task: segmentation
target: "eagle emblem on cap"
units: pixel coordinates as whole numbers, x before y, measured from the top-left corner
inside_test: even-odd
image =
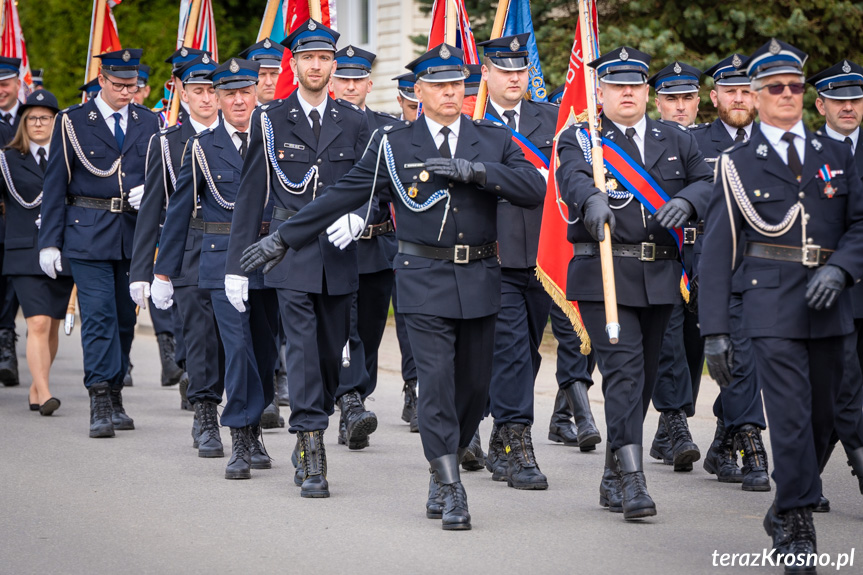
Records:
[[[232,73],[237,73],[240,69],[240,67],[236,60],[232,59],[229,69]]]
[[[353,57],[355,54],[355,52],[352,46],[350,46],[347,48],[346,55],[349,57]]]
[[[625,61],[629,59],[629,55],[625,47],[621,49],[619,56],[621,60]]]
[[[440,58],[445,60],[450,58],[451,54],[449,50],[445,44],[440,48],[439,54]]]
[[[267,39],[265,39],[263,46],[268,49],[273,45],[271,43],[268,37]]]
[[[673,70],[676,74],[680,74],[682,71],[682,69],[679,63],[677,62],[676,61]]]
[[[186,47],[184,47],[186,46],[182,47],[180,51],[180,55],[183,57],[187,57],[188,55],[188,51]]]
[[[851,67],[847,60],[843,62],[842,71],[847,74],[851,72]]]
[[[131,58],[131,56],[128,50],[126,50],[122,55],[122,59],[124,62],[128,62]]]
[[[37,101],[41,101],[44,99],[44,95],[40,93],[36,95],[36,99]]]
[[[205,53],[202,57],[202,62],[205,64],[209,64],[210,62],[210,60],[207,54]]]
[[[513,52],[519,50],[520,46],[520,44],[517,38],[516,39],[515,37],[509,45],[510,48]]]
[[[781,47],[775,38],[772,38],[769,47],[769,52],[774,55],[777,54],[781,51]]]
[[[732,64],[735,68],[739,68],[743,62],[738,54],[734,54],[733,58],[732,59]]]
[[[316,23],[312,20],[310,20],[308,26],[307,25],[308,30],[315,30],[317,27]]]

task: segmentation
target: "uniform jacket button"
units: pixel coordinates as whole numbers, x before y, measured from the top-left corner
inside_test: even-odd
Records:
[[[752,285],[757,285],[758,282],[757,279],[752,279],[751,282]]]
[[[322,163],[322,159],[319,158],[317,161],[318,164],[321,164]]]
[[[405,260],[404,263],[405,266],[409,265],[409,261],[407,260]]]
[[[211,244],[211,249],[214,249],[215,247],[215,245],[213,244]]]
[[[501,189],[502,188],[498,185],[496,185],[495,188],[496,191],[500,191]]]
[[[452,209],[453,213],[458,213],[458,209],[457,207],[453,207]]]
[[[458,237],[459,239],[463,239],[464,238],[464,234],[462,233],[458,233]]]
[[[800,193],[799,191],[798,197],[802,199],[805,198],[805,194],[802,190]]]

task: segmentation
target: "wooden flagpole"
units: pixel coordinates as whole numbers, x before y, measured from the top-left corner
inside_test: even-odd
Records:
[[[593,44],[590,40],[590,33],[592,25],[588,17],[586,0],[579,0],[579,23],[583,53],[592,57],[585,57],[583,66],[587,99],[587,108],[592,147],[592,163],[595,187],[607,194],[602,150],[597,112],[595,70],[585,64],[596,55],[591,54]],[[606,317],[606,332],[612,345],[618,343],[620,330],[618,315],[615,279],[614,275],[610,227],[605,223],[604,230],[604,238],[600,245],[601,268]]]
[[[197,29],[197,25],[201,9],[202,0],[192,0],[192,4],[188,20],[187,21],[183,46],[190,47],[192,46]],[[179,91],[182,88],[176,78],[173,78],[174,88],[172,94],[171,106],[168,118],[168,126],[175,126],[178,120],[180,104]]]
[[[257,40],[259,42],[270,36],[278,11],[280,3],[280,0],[268,0],[262,24]]]
[[[93,32],[92,44],[90,58],[90,63],[87,76],[86,81],[89,82],[96,78],[99,72],[101,62],[97,57],[101,52],[101,48],[103,36],[107,0],[96,0],[95,11],[95,24]]]
[[[445,43],[455,47],[456,44],[457,22],[458,20],[457,7],[454,0],[446,0],[445,23]]]
[[[309,12],[312,19],[322,23],[322,12],[321,7],[320,0],[309,0]]]
[[[509,9],[509,0],[499,0],[494,19],[490,40],[496,39],[501,37],[507,13]],[[479,88],[473,115],[473,119],[481,119],[484,117],[487,103],[487,83],[485,79],[482,79]]]

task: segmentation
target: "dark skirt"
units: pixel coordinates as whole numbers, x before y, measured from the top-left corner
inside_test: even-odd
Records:
[[[55,280],[47,276],[21,275],[19,276],[7,276],[11,281],[25,319],[33,316],[44,315],[56,319],[64,320],[74,282],[71,276],[59,276]]]

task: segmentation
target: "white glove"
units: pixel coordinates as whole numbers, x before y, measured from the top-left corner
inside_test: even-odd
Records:
[[[154,278],[150,288],[150,296],[154,306],[159,309],[165,310],[171,307],[173,303],[172,296],[174,292],[171,280],[165,281],[155,277]]]
[[[130,190],[127,198],[129,203],[134,209],[138,210],[140,207],[142,199],[144,192],[144,185],[140,185],[132,188]]]
[[[39,256],[39,264],[44,273],[53,279],[56,279],[57,273],[62,271],[61,252],[58,248],[54,247],[40,249]]]
[[[352,213],[343,216],[334,222],[331,226],[327,228],[328,240],[342,251],[357,237],[362,233],[364,221],[363,218]]]
[[[226,296],[230,303],[241,313],[246,311],[246,307],[243,302],[248,301],[248,278],[243,276],[229,274],[225,276],[225,290]]]
[[[129,287],[130,295],[133,301],[142,309],[146,309],[146,304],[147,300],[150,296],[150,285],[148,282],[139,281],[135,282],[132,282]]]
[[[35,222],[37,229],[41,229],[41,214],[39,214]]]

